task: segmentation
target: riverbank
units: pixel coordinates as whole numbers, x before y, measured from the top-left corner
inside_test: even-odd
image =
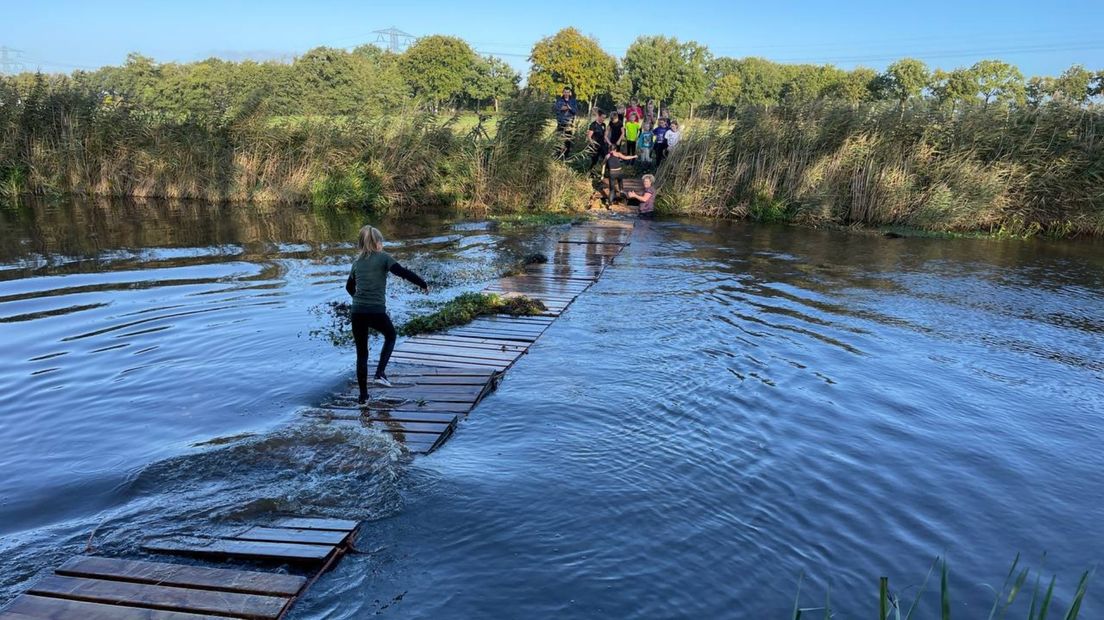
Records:
[[[259,113],[217,122],[158,119],[128,109],[84,102],[77,94],[60,86],[0,110],[4,139],[0,149],[0,195],[10,201],[25,193],[47,196],[86,195],[190,199],[224,203],[310,204],[315,206],[406,213],[444,206],[478,216],[490,213],[564,213],[577,211],[594,190],[585,153],[562,163],[551,156],[557,147],[547,100],[533,93],[508,100],[495,120],[426,113],[400,113],[390,117],[306,116],[276,121]],[[904,104],[877,102],[858,104],[824,101],[798,106],[746,106],[727,119],[691,121],[682,143],[657,171],[660,213],[806,225],[881,227],[1006,238],[1104,236],[1104,112],[1098,104],[1076,105],[1055,101],[1038,107],[965,105],[952,108],[921,99]],[[575,150],[585,144],[584,123],[578,123]]]
[[[947,233],[971,233],[1005,237],[1046,237],[1101,236],[1104,226],[1104,107],[1055,101],[1039,107],[966,105],[956,108],[925,100],[902,104],[879,102],[857,105],[827,101],[801,106],[744,109],[729,122],[706,123],[688,134],[662,168],[659,210],[668,213],[816,225],[886,226]]]

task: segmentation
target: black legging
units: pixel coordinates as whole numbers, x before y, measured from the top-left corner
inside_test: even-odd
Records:
[[[668,145],[664,142],[660,143],[656,143],[653,149],[655,154],[656,164],[657,168],[660,164],[661,165],[667,154]]]
[[[364,397],[367,393],[367,366],[369,329],[375,330],[383,335],[385,339],[375,374],[375,378],[385,377],[385,370],[395,345],[397,334],[390,317],[385,313],[353,313],[351,317],[352,327],[356,349],[356,367],[360,396]]]

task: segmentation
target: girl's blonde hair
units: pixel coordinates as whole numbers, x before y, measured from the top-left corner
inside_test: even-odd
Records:
[[[370,225],[365,225],[360,230],[358,238],[358,248],[361,257],[366,256],[372,253],[382,251],[384,239],[382,235],[378,229]]]

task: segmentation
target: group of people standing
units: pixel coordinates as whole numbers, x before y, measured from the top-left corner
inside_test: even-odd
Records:
[[[591,169],[614,153],[637,159],[642,163],[658,167],[669,153],[681,141],[681,132],[678,121],[671,120],[666,110],[659,110],[653,101],[649,101],[643,107],[634,98],[627,105],[612,112],[607,120],[606,112],[599,109],[594,111],[594,117],[587,130],[587,149],[591,156]],[[573,145],[574,124],[578,111],[577,102],[570,88],[565,87],[555,104],[558,131],[565,139],[559,155],[565,159],[569,156]]]
[[[646,167],[658,167],[682,139],[678,122],[671,120],[665,110],[659,110],[652,100],[642,107],[635,98],[628,105],[612,112],[608,125],[606,112],[598,108],[586,131],[587,149],[591,156],[589,171],[602,162],[601,171],[607,182],[606,207],[620,197],[639,205],[641,217],[651,217],[654,212],[654,177],[649,174],[643,176],[644,192],[624,192],[622,169],[625,161],[637,160]],[[558,157],[565,159],[569,156],[573,145],[574,125],[578,110],[577,102],[571,89],[566,86],[554,106],[559,134],[564,140]]]

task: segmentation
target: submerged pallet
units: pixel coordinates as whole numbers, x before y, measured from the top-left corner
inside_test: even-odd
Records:
[[[549,246],[548,262],[528,265],[522,274],[502,278],[483,290],[488,293],[521,294],[542,301],[548,310],[537,316],[498,315],[484,318],[444,331],[408,338],[395,347],[390,378],[398,387],[372,390],[370,406],[362,412],[351,406],[335,406],[324,412],[311,414],[351,423],[358,423],[390,433],[411,453],[427,453],[441,446],[454,432],[459,417],[467,414],[495,387],[500,376],[513,365],[576,298],[594,284],[619,253],[628,245],[633,225],[631,221],[603,220],[573,227]]]
[[[53,620],[188,620],[219,618],[280,619],[311,583],[351,548],[360,523],[346,520],[288,517],[264,526],[247,526],[219,537],[190,537],[148,541],[142,548],[149,552],[297,567],[303,574],[249,570],[92,556],[75,556],[52,573],[37,582],[0,613],[0,620],[48,619]]]

